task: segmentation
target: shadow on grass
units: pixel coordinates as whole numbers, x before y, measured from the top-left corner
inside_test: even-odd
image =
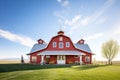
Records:
[[[105,67],[110,65],[82,65],[84,66],[75,67],[75,69],[84,70],[92,69],[92,68]]]
[[[5,72],[19,71],[30,70],[35,70],[42,69],[46,69],[59,68],[71,68],[72,67],[74,69],[85,70],[99,67],[104,67],[109,65],[85,65],[81,66],[75,65],[40,65],[26,64],[0,64],[0,73]]]
[[[5,72],[19,71],[28,70],[33,70],[42,69],[46,69],[59,68],[67,68],[72,66],[70,65],[39,65],[25,64],[0,64],[0,73]]]

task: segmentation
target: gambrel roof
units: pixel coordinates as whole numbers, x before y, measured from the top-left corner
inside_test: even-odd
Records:
[[[75,48],[85,51],[89,53],[93,53],[92,52],[88,44],[80,44],[76,43],[74,44]],[[47,44],[35,44],[32,48],[30,52],[31,53],[38,51],[39,51],[46,48],[47,46]]]
[[[47,44],[35,44],[32,48],[30,52],[31,53],[41,50],[45,48],[46,48]]]
[[[33,46],[29,54],[28,55],[35,52],[43,50],[43,52],[49,50],[49,48],[52,48],[53,51],[56,51],[57,49],[58,48],[54,48],[50,45],[52,45],[52,42],[57,42],[58,43],[59,42],[61,37],[65,38],[64,39],[63,42],[65,43],[66,42],[70,42],[70,46],[71,44],[70,48],[65,48],[62,50],[60,49],[59,51],[63,51],[65,49],[66,51],[73,50],[73,49],[77,51],[79,50],[83,52],[90,53],[92,54],[92,52],[88,44],[84,44],[84,40],[82,39],[77,42],[78,43],[73,44],[71,40],[68,36],[64,35],[64,32],[63,31],[59,31],[57,35],[57,36],[52,37],[49,43],[50,44],[47,44],[41,39],[38,40],[38,43]],[[70,53],[71,55],[71,52]]]
[[[76,48],[87,52],[92,53],[92,52],[88,44],[79,44],[77,43],[73,45],[76,47]]]

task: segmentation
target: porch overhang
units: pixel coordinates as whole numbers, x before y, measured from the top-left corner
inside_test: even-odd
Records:
[[[78,51],[44,51],[42,52],[37,54],[40,55],[85,55],[85,54]]]

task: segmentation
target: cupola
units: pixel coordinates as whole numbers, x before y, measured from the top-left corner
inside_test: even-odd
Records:
[[[76,43],[80,44],[84,44],[85,40],[83,39],[81,39]]]
[[[59,30],[58,35],[64,35],[64,31],[60,31]]]
[[[40,39],[38,39],[38,44],[44,44],[46,42],[44,40]]]

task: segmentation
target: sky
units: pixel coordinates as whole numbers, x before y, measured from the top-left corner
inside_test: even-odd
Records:
[[[29,53],[32,47],[36,42],[37,44],[37,40],[41,38],[42,39],[47,43],[49,43],[50,39],[57,34],[58,31],[62,29],[65,33],[65,35],[69,36],[71,39],[73,43],[75,43],[82,38],[85,39],[85,43],[89,44],[90,47],[93,53],[96,54],[93,58],[97,60],[104,60],[106,59],[102,57],[101,52],[101,44],[110,39],[112,39],[116,40],[120,45],[120,0],[0,0],[0,59],[5,58],[20,58],[22,54],[25,58],[29,58],[25,54]],[[120,52],[119,55],[113,60],[120,60]]]

